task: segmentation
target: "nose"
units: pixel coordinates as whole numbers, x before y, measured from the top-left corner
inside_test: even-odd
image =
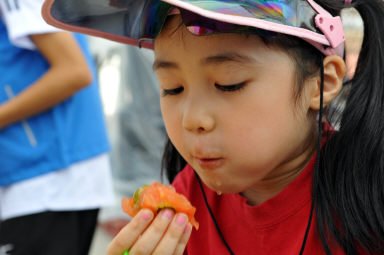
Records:
[[[184,104],[182,125],[184,129],[195,133],[207,133],[212,131],[215,127],[215,120],[212,112],[209,106],[209,103],[206,103],[202,97],[194,97],[196,98],[191,98]]]

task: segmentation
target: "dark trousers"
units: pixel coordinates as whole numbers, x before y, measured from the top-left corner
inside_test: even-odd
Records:
[[[97,222],[98,209],[92,210],[73,211],[53,212],[46,212],[13,218],[0,223],[0,255],[87,255],[93,238]]]

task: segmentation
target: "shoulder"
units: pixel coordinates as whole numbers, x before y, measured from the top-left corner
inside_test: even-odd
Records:
[[[32,15],[36,17],[41,17],[41,11],[44,1],[45,0],[21,0],[23,1],[17,0],[6,0],[4,1],[0,1],[0,9],[3,16],[6,17],[10,15]],[[31,18],[30,16],[26,16],[27,19]],[[30,24],[23,24],[28,26]]]
[[[25,0],[21,1],[17,0],[8,0],[6,1],[0,1],[0,11],[2,15],[2,18],[7,29],[9,39],[14,45],[22,48],[31,49],[35,49],[33,42],[29,39],[29,35],[36,34],[40,34],[51,33],[60,31],[60,30],[47,24],[43,19],[41,15],[41,10],[44,0]]]

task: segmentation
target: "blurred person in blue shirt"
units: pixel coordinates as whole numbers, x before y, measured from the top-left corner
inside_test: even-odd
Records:
[[[87,254],[94,232],[100,207],[110,204],[113,199],[113,194],[108,152],[109,146],[105,128],[97,81],[94,77],[95,72],[84,36],[61,31],[46,24],[41,16],[42,0],[7,0],[0,2],[0,190],[0,249],[8,254]]]

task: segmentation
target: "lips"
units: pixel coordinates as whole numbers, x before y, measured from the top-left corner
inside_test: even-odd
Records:
[[[196,162],[197,162],[202,169],[214,169],[219,167],[223,164],[224,160],[223,158],[219,158],[203,157],[195,157]]]
[[[190,150],[191,154],[190,155],[196,167],[199,165],[200,169],[204,169],[211,170],[220,167],[224,162],[223,152],[219,149],[221,147],[211,141],[203,140],[197,140],[197,138],[195,138],[193,142],[191,144],[195,145]]]

